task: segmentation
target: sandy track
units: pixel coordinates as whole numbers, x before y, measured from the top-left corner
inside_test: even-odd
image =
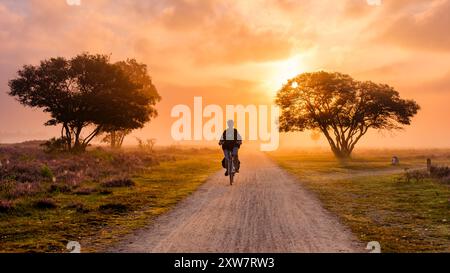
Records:
[[[340,224],[338,219],[322,208],[320,202],[291,176],[277,166],[262,153],[254,152],[250,153],[241,153],[242,169],[233,186],[229,186],[228,180],[221,172],[214,175],[193,194],[181,202],[171,211],[155,219],[149,226],[130,235],[109,251],[114,252],[356,252],[363,251],[363,248],[350,231]]]

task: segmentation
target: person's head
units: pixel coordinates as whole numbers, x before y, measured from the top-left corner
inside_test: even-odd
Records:
[[[228,128],[234,128],[234,121],[232,120],[228,120],[227,122]]]

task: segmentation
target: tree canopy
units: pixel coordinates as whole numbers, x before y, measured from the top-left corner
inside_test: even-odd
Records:
[[[118,115],[114,118],[115,122],[111,123],[103,128],[103,131],[107,133],[106,137],[103,139],[109,142],[112,148],[120,148],[126,135],[130,134],[133,129],[140,128],[144,124],[149,121],[149,119],[157,116],[157,111],[152,106],[159,102],[161,98],[152,82],[152,80],[148,73],[146,65],[138,63],[135,59],[128,59],[130,60],[117,62],[115,66],[124,73],[129,80],[138,87],[137,94],[128,93],[128,95],[133,96],[133,100],[141,102],[136,105],[132,115],[124,115],[120,112],[116,112]]]
[[[68,150],[84,150],[94,137],[103,132],[109,132],[117,130],[130,130],[140,128],[153,117],[157,115],[154,105],[161,99],[152,83],[145,64],[140,64],[135,60],[129,60],[111,64],[109,56],[103,55],[92,55],[84,53],[69,59],[58,57],[42,61],[38,66],[26,65],[18,72],[18,77],[9,82],[10,95],[17,98],[20,103],[26,106],[40,108],[49,113],[52,118],[46,122],[46,125],[55,125],[62,124],[61,137],[66,141]],[[84,135],[82,131],[87,127],[92,128],[90,132]]]
[[[280,119],[280,130],[285,132],[311,130],[319,130],[323,133],[330,145],[331,149],[335,156],[342,159],[349,158],[359,140],[371,129],[388,130],[401,129],[405,125],[410,125],[412,117],[420,110],[420,106],[413,100],[402,99],[397,91],[391,86],[384,84],[379,84],[368,81],[356,81],[347,74],[322,72],[318,72],[301,74],[287,82],[277,94],[275,103],[280,106],[282,112]]]

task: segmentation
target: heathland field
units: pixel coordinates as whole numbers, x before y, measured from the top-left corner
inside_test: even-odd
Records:
[[[448,166],[450,162],[450,150],[375,151],[362,152],[355,154],[352,161],[345,163],[340,163],[328,153],[324,153],[301,151],[281,151],[274,153],[270,153],[270,157],[283,168],[298,178],[300,184],[316,194],[326,208],[339,216],[340,220],[352,230],[362,242],[379,241],[383,252],[427,252],[450,251],[450,177],[448,168],[437,166]],[[434,166],[430,176],[426,170],[426,158],[431,158]],[[400,159],[400,163],[397,167],[391,165],[391,157],[395,153]]]
[[[1,172],[0,187],[0,252],[64,252],[68,241],[77,241],[81,243],[82,251],[98,251],[113,243],[123,235],[147,224],[154,217],[167,211],[179,201],[194,191],[214,172],[220,167],[220,156],[217,150],[165,148],[152,151],[146,150],[112,151],[99,148],[93,148],[82,154],[58,153],[45,153],[35,144],[21,145],[0,145]]]
[[[92,146],[85,153],[46,152],[36,143],[0,145],[0,252],[67,252],[66,246],[69,241],[81,242],[82,252],[109,251],[181,251],[285,251],[290,252],[361,251],[367,242],[379,241],[383,252],[431,252],[450,251],[450,171],[450,150],[385,151],[377,150],[356,153],[351,160],[339,162],[330,153],[310,150],[282,150],[265,155],[245,148],[241,150],[242,169],[232,187],[220,172],[222,155],[220,149],[170,147],[155,149],[145,146],[119,151]],[[401,162],[395,166],[391,165],[391,155],[397,155]],[[432,160],[432,171],[427,171],[427,158]],[[134,231],[141,231],[136,238],[127,236]],[[175,207],[182,199],[186,201]],[[154,222],[159,224],[149,229]]]

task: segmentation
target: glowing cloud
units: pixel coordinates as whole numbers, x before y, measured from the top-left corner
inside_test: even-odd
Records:
[[[373,6],[381,6],[382,4],[382,0],[367,0],[368,5]]]
[[[70,6],[80,6],[81,4],[81,0],[66,0],[66,3]]]

